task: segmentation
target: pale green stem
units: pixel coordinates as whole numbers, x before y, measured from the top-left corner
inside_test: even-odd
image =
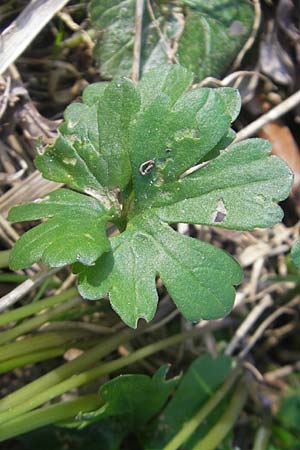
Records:
[[[229,375],[224,383],[194,416],[190,420],[185,423],[181,429],[173,438],[162,450],[177,450],[195,431],[199,426],[207,417],[213,410],[221,401],[229,391],[235,382],[240,372],[238,368],[235,368]]]
[[[65,344],[67,342],[82,338],[82,337],[91,335],[86,331],[79,330],[65,330],[53,332],[42,332],[37,335],[28,337],[24,339],[5,345],[0,348],[0,362],[15,358],[19,356],[46,349]]]
[[[19,320],[37,313],[45,309],[53,306],[57,304],[65,301],[76,296],[78,296],[78,292],[76,288],[72,288],[58,295],[55,295],[41,300],[36,303],[17,308],[14,310],[3,313],[0,316],[0,326],[7,324],[11,322]]]
[[[23,367],[27,365],[43,361],[60,356],[66,351],[67,347],[65,344],[65,346],[61,346],[41,351],[36,352],[22,356],[10,359],[10,360],[0,363],[0,375],[14,369]]]
[[[147,346],[129,355],[110,362],[103,363],[100,365],[94,368],[76,375],[75,374],[64,381],[61,382],[46,390],[45,390],[34,396],[32,395],[24,401],[15,402],[15,407],[11,406],[11,401],[7,403],[7,399],[12,396],[7,397],[0,402],[1,411],[5,411],[0,416],[0,423],[2,424],[24,413],[31,410],[52,399],[70,390],[88,383],[94,380],[147,357],[170,346],[177,344],[194,335],[199,331],[196,328],[187,332],[178,334]],[[2,425],[0,427],[0,432],[2,429]]]
[[[99,344],[84,353],[73,361],[68,362],[44,375],[0,400],[0,411],[2,412],[14,407],[25,402],[54,385],[80,372],[93,364],[114,350],[120,345],[125,343],[134,336],[134,332],[130,330],[118,334],[118,335],[105,339]]]
[[[27,280],[29,276],[25,275],[21,275],[13,273],[0,273],[0,282],[7,283],[22,283],[22,282]]]
[[[267,450],[271,433],[271,428],[269,428],[265,426],[261,426],[257,431],[255,435],[254,441],[253,448],[252,450]]]
[[[5,425],[0,432],[0,442],[5,440],[44,426],[55,423],[76,418],[76,415],[81,412],[90,412],[101,406],[104,403],[98,394],[89,394],[78,398],[75,400],[64,402],[53,405],[47,406],[42,409],[30,412],[15,419]]]
[[[81,298],[77,297],[70,300],[49,310],[49,311],[43,314],[34,317],[24,322],[17,326],[2,332],[0,336],[0,344],[6,343],[17,337],[22,335],[39,327],[43,324],[56,318],[63,312],[68,310],[81,303]]]
[[[207,434],[192,450],[215,450],[221,444],[223,440],[235,424],[245,404],[248,394],[247,388],[243,379],[238,385],[233,394],[228,407],[224,413],[220,418],[217,423],[213,426]]]
[[[48,287],[52,280],[53,279],[49,278],[42,283],[33,299],[32,298],[32,303],[34,303],[41,299],[42,295],[43,296],[46,289]]]
[[[9,250],[2,250],[4,251],[0,251],[0,268],[4,268],[8,267],[9,263],[9,256],[11,251]]]

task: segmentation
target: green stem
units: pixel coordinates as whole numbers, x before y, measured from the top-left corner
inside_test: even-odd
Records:
[[[52,280],[53,279],[49,278],[42,283],[33,299],[32,298],[32,303],[34,303],[38,301],[43,296],[46,289],[48,287]]]
[[[0,314],[0,326],[7,324],[11,322],[19,320],[39,312],[42,310],[63,302],[78,295],[77,289],[72,288],[60,294],[52,296],[45,299],[41,300],[36,303],[17,308],[17,309]]]
[[[32,318],[25,321],[19,325],[15,327],[5,331],[1,333],[0,338],[0,344],[6,343],[17,337],[22,335],[37,328],[46,322],[50,321],[58,317],[61,313],[70,309],[81,302],[81,298],[77,297],[70,300],[62,304],[57,306],[45,313]]]
[[[19,357],[13,358],[0,364],[0,374],[5,373],[16,368],[20,368],[25,366],[31,364],[43,361],[60,356],[65,352],[68,347],[66,344],[65,346],[61,346],[52,348],[46,350],[35,352],[31,354],[27,354]]]
[[[243,379],[238,385],[234,392],[228,407],[224,413],[220,418],[217,423],[213,426],[207,434],[192,450],[214,450],[218,447],[229,432],[233,427],[237,420],[241,411],[245,404],[248,394],[247,388]]]
[[[0,412],[5,411],[18,405],[23,403],[56,384],[80,372],[93,364],[114,350],[120,345],[125,343],[133,337],[133,331],[130,330],[103,340],[103,341],[74,360],[66,363],[59,367],[51,371],[0,400]]]
[[[271,428],[262,425],[257,431],[255,435],[254,441],[253,448],[252,450],[266,450],[268,447],[269,441],[271,434]]]
[[[41,410],[36,410],[15,419],[8,423],[0,432],[0,442],[5,440],[44,426],[66,420],[75,419],[78,412],[89,412],[101,406],[104,403],[98,394],[89,394],[78,398],[75,400],[64,402],[53,405],[47,406]]]
[[[8,360],[23,355],[38,351],[43,350],[61,345],[63,345],[67,342],[71,342],[84,336],[89,336],[90,333],[83,331],[77,331],[76,329],[66,331],[64,330],[55,332],[41,333],[35,336],[31,336],[21,340],[5,345],[0,348],[0,362]]]
[[[13,273],[0,273],[0,282],[3,283],[21,283],[27,280],[29,276],[25,275],[21,275]]]
[[[94,368],[76,375],[74,374],[67,379],[46,390],[41,391],[35,397],[32,392],[29,398],[28,395],[26,401],[14,401],[15,407],[12,407],[12,402],[7,401],[13,394],[0,402],[0,410],[4,412],[0,416],[0,423],[2,424],[24,413],[33,409],[65,392],[88,383],[98,378],[108,374],[147,357],[170,346],[177,344],[194,335],[199,332],[196,328],[187,332],[181,333],[149,345],[129,355],[110,362],[103,363]],[[28,384],[26,388],[31,387]],[[3,428],[1,424],[0,431]]]
[[[229,375],[224,383],[204,405],[189,421],[185,423],[181,429],[173,438],[162,450],[176,450],[189,438],[212,411],[216,407],[229,391],[235,382],[240,372],[239,368],[235,368]]]
[[[5,251],[0,251],[0,268],[5,268],[9,266],[9,258],[11,250],[3,250]]]

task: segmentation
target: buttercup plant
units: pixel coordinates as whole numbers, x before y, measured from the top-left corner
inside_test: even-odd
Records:
[[[275,156],[269,156],[271,148],[269,141],[256,138],[234,143],[235,133],[229,128],[240,112],[240,97],[237,90],[230,88],[191,88],[193,74],[179,65],[164,65],[147,72],[136,86],[131,80],[124,78],[107,83],[96,83],[86,88],[83,94],[83,103],[74,103],[67,108],[58,139],[36,158],[36,166],[45,178],[67,184],[68,188],[59,189],[36,201],[15,207],[9,212],[10,221],[23,221],[47,219],[23,235],[13,248],[10,265],[12,269],[22,269],[40,260],[53,268],[71,264],[79,275],[78,288],[81,295],[90,300],[99,299],[108,293],[112,307],[130,327],[136,327],[139,317],[149,321],[153,318],[157,305],[156,277],[160,277],[173,300],[186,318],[192,320],[220,318],[229,313],[234,300],[234,286],[241,282],[242,270],[236,261],[224,251],[205,242],[178,233],[169,225],[184,222],[241,230],[272,226],[282,219],[282,209],[275,203],[286,198],[291,188],[292,174],[286,164]],[[120,232],[112,237],[107,237],[107,223],[114,223]],[[196,170],[187,170],[199,163],[204,163]]]

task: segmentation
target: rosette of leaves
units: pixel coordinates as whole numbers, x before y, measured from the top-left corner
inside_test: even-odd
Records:
[[[81,296],[92,300],[101,298],[108,293],[112,307],[128,325],[135,327],[139,318],[151,321],[157,306],[156,278],[160,277],[172,298],[185,317],[191,320],[219,318],[229,313],[234,300],[234,285],[241,283],[242,271],[237,262],[222,250],[202,241],[179,234],[170,225],[183,222],[242,230],[270,226],[282,219],[282,210],[275,202],[287,198],[292,182],[292,174],[286,164],[275,156],[270,156],[270,143],[260,138],[233,143],[234,133],[229,127],[240,111],[240,96],[233,88],[190,88],[193,77],[189,71],[178,65],[165,65],[147,72],[137,86],[130,79],[123,78],[107,84],[99,83],[89,86],[83,93],[83,103],[75,103],[67,108],[57,141],[36,158],[36,165],[45,178],[64,183],[71,189],[61,188],[41,199],[13,208],[8,216],[11,221],[27,221],[46,219],[19,239],[12,251],[10,264],[13,269],[22,269],[39,260],[55,268],[74,263],[74,270],[79,273],[78,288]],[[108,238],[106,228],[108,223],[116,225],[120,233]],[[197,170],[187,170],[201,163]]]

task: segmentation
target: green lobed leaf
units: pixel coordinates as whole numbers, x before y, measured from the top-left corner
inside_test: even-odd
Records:
[[[189,168],[195,164],[204,160],[208,152],[212,150],[227,134],[231,123],[235,120],[237,111],[240,107],[240,98],[237,90],[227,88],[215,89],[202,88],[192,90],[179,97],[173,107],[169,97],[164,92],[159,96],[155,96],[153,101],[149,105],[147,109],[141,111],[132,125],[129,136],[130,146],[130,155],[132,170],[132,177],[136,194],[136,203],[148,203],[150,195],[160,196],[166,183],[177,179]],[[141,168],[146,161],[154,161],[153,171],[146,177],[141,177]],[[156,74],[156,69],[148,73]],[[229,100],[229,90],[231,95]]]
[[[231,364],[230,358],[222,356],[212,359],[210,355],[205,354],[196,359],[185,373],[180,378],[175,377],[166,381],[165,377],[167,370],[165,366],[161,367],[152,377],[141,375],[122,375],[104,384],[99,391],[101,395],[107,403],[102,409],[82,415],[86,425],[93,424],[84,430],[95,430],[96,425],[102,435],[98,443],[99,449],[108,450],[116,450],[122,447],[123,440],[131,433],[131,444],[133,433],[144,450],[160,450],[181,428],[184,422],[190,418],[215,392],[224,381],[228,374]],[[194,445],[210,428],[226,408],[226,404],[219,404],[200,428],[196,430],[187,443],[187,449],[192,449]],[[104,430],[107,429],[106,436]]]
[[[35,220],[46,218],[49,219],[24,234],[13,247],[10,258],[10,266],[14,269],[21,269],[29,266],[41,259],[44,263],[54,267],[59,267],[78,261],[85,264],[92,264],[100,257],[102,253],[110,250],[110,243],[106,236],[105,224],[109,217],[108,211],[96,200],[87,196],[65,189],[60,189],[42,198],[30,203],[14,207],[9,213],[9,221],[22,221]]]
[[[130,433],[134,433],[144,450],[159,450],[170,441],[186,421],[190,419],[215,393],[218,388],[224,381],[228,375],[231,368],[231,358],[222,354],[214,359],[207,353],[194,360],[186,372],[181,376],[166,380],[167,366],[163,366],[151,377],[139,374],[119,376],[107,382],[101,387],[99,392],[105,403],[102,407],[94,411],[81,414],[78,418],[78,427],[84,429],[88,426],[98,426],[100,431],[104,429],[104,424],[108,426],[109,436],[112,429],[115,435],[116,448],[122,448],[122,442]],[[227,405],[226,401],[219,404],[206,420],[195,432],[188,441],[186,449],[192,449],[195,444],[209,429],[223,412]],[[99,443],[100,449],[105,448],[101,440]]]
[[[158,300],[157,296],[155,279],[159,275],[177,306],[188,320],[193,320],[223,317],[230,312],[234,298],[234,292],[233,285],[240,283],[242,275],[241,269],[237,262],[223,251],[207,243],[178,234],[167,225],[154,216],[153,212],[142,216],[138,216],[129,223],[126,231],[120,235],[111,239],[112,252],[104,254],[91,268],[83,267],[79,277],[78,286],[80,294],[84,297],[93,300],[101,297],[109,292],[111,305],[128,325],[136,328],[137,320],[141,317],[150,322],[155,312]]]
[[[55,144],[47,149],[45,153],[37,157],[35,161],[36,166],[46,178],[56,181],[60,180],[77,190],[88,193],[92,191],[103,192],[104,196],[108,196],[108,190],[118,187],[123,188],[130,180],[130,164],[128,154],[128,129],[131,119],[139,109],[139,96],[131,80],[123,79],[107,85],[105,89],[100,88],[100,95],[96,103],[91,104],[90,93],[83,96],[88,104],[75,103],[69,106],[65,113],[65,122],[60,129],[61,134]]]
[[[189,0],[184,2],[187,6],[184,30],[180,38],[178,48],[178,57],[180,64],[194,71],[198,79],[201,80],[208,76],[219,78],[227,71],[249,37],[252,30],[254,18],[254,10],[252,5],[246,0],[210,0],[209,2],[205,0]]]
[[[282,209],[273,201],[281,201],[287,197],[290,189],[290,183],[293,177],[287,166],[278,158],[269,156],[271,148],[270,142],[259,139],[250,139],[232,145],[222,152],[220,156],[193,174],[182,179],[169,186],[165,197],[155,198],[150,202],[155,206],[161,205],[158,214],[161,219],[168,222],[183,222],[204,224],[233,229],[252,229],[256,227],[268,227],[281,220],[283,216]]]
[[[99,392],[101,396],[106,403],[103,407],[94,413],[90,413],[85,416],[93,420],[102,420],[108,417],[115,418],[122,423],[128,434],[131,431],[136,431],[142,427],[154,416],[162,409],[178,382],[178,378],[167,380],[165,378],[168,370],[168,366],[162,366],[153,376],[152,378],[146,375],[136,374],[122,375],[107,382],[101,387]]]
[[[59,137],[54,145],[47,148],[36,160],[37,166],[46,178],[62,182],[86,195],[63,189],[46,197],[44,201],[18,207],[10,213],[10,220],[26,220],[49,219],[23,235],[12,254],[11,267],[23,268],[40,259],[53,267],[79,261],[79,291],[86,298],[97,299],[108,293],[113,307],[128,325],[136,326],[138,319],[142,317],[149,321],[154,315],[157,303],[156,278],[160,276],[172,298],[184,315],[190,320],[217,318],[228,314],[234,299],[234,286],[241,281],[241,269],[235,261],[223,251],[208,244],[176,233],[169,225],[180,222],[204,224],[239,229],[270,226],[282,219],[282,210],[274,203],[287,197],[292,183],[292,175],[286,164],[278,158],[269,156],[270,145],[260,138],[232,144],[234,134],[230,128],[240,109],[240,99],[237,90],[229,88],[212,89],[198,88],[188,91],[191,81],[191,73],[177,65],[167,65],[149,71],[137,87],[128,79],[116,80],[99,89],[91,86],[83,96],[86,103],[72,105],[67,109]],[[105,231],[106,222],[114,222],[121,232],[108,240]],[[197,163],[203,163],[197,171],[185,172]]]
[[[89,9],[93,25],[99,33],[94,50],[94,57],[100,68],[102,76],[106,78],[125,76],[130,77],[132,72],[132,63],[134,42],[135,24],[135,10],[136,4],[135,0],[107,0],[103,2],[96,0],[91,0]],[[182,25],[182,21],[176,12],[171,11],[173,7],[167,7],[160,3],[152,2],[152,7],[161,33],[160,35],[156,27],[154,26],[147,7],[144,7],[142,26],[141,65],[146,72],[150,68],[169,62],[168,48],[170,48],[172,42],[181,31]]]
[[[179,2],[168,3],[156,1],[151,2],[156,22],[154,24],[148,8],[145,4],[142,20],[141,72],[145,73],[151,68],[166,63],[176,56],[181,64],[194,72],[200,81],[207,76],[220,77],[227,70],[247,40],[252,30],[254,18],[254,7],[246,0],[213,0],[209,2],[202,0],[186,0]],[[90,4],[90,12],[93,26],[100,31],[94,51],[94,56],[100,68],[103,77],[131,76],[135,28],[135,0],[107,0],[103,2],[92,0]]]

